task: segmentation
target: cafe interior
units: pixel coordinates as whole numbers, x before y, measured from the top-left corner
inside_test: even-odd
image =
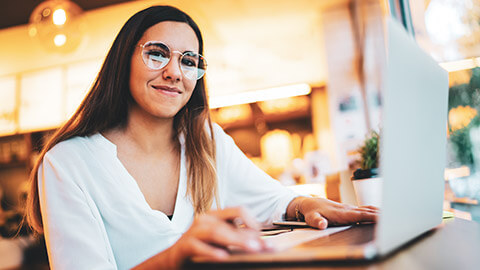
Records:
[[[443,179],[445,186],[444,209],[451,219],[458,218],[480,223],[480,2],[473,0],[296,0],[190,0],[139,0],[135,1],[121,0],[23,0],[1,2],[0,33],[0,269],[15,269],[31,262],[48,268],[44,247],[33,240],[26,228],[20,228],[30,172],[45,142],[74,112],[90,89],[115,36],[128,18],[138,11],[152,5],[163,4],[175,6],[189,14],[198,23],[204,38],[204,54],[209,64],[205,76],[212,120],[223,128],[250,160],[280,183],[305,196],[321,197],[359,206],[364,199],[352,179],[355,170],[377,168],[377,144],[381,141],[382,91],[381,71],[384,66],[384,21],[388,16],[397,20],[416,43],[448,72],[449,82],[446,165]],[[368,158],[374,158],[375,165],[365,168]],[[373,142],[376,149],[369,149]]]

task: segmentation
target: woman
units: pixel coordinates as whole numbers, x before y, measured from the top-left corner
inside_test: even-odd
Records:
[[[257,222],[268,223],[284,214],[288,218],[304,218],[309,225],[322,229],[329,223],[345,223],[374,220],[377,214],[375,209],[351,207],[326,200],[299,197],[259,170],[244,156],[231,139],[216,125],[211,125],[203,76],[207,64],[203,57],[203,40],[197,25],[190,17],[178,9],[167,6],[154,6],[139,12],[129,19],[116,37],[93,87],[74,115],[47,143],[32,173],[32,183],[28,201],[28,221],[34,230],[45,235],[51,267],[62,269],[124,269],[136,266],[138,269],[179,267],[186,259],[195,256],[206,256],[216,260],[225,259],[228,255],[224,247],[234,246],[247,252],[259,252],[269,248],[259,237]],[[235,226],[240,221],[242,226]]]

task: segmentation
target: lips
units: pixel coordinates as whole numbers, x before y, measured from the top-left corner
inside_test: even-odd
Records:
[[[152,87],[157,90],[162,92],[166,94],[175,96],[183,93],[182,92],[180,89],[179,89],[175,87],[171,87],[163,85],[153,85]]]

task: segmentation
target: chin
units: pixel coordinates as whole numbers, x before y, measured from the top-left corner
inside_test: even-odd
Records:
[[[154,116],[154,117],[162,119],[167,119],[174,118],[180,110],[181,109],[175,110],[171,110],[166,109],[158,111],[157,111],[151,114]]]

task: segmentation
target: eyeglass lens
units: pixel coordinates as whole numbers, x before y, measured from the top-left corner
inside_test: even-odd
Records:
[[[166,66],[169,62],[172,57],[172,53],[168,46],[160,42],[147,42],[144,46],[143,44],[142,56],[144,63],[150,68],[156,70],[160,69]],[[203,56],[200,55],[193,52],[186,52],[181,55],[180,60],[180,67],[184,75],[188,78],[194,80],[198,80],[204,75],[206,67],[206,62]]]

